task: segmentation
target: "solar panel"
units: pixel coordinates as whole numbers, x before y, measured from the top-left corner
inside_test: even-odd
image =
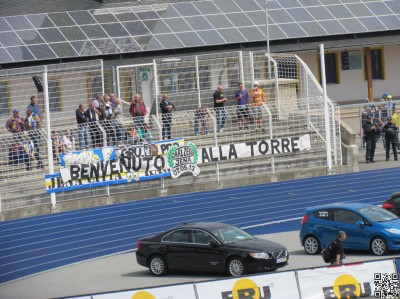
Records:
[[[107,38],[108,36],[106,32],[104,31],[100,25],[82,25],[84,26],[80,26],[80,27],[83,31],[90,39],[103,38]]]
[[[74,26],[70,27],[61,27],[59,28],[62,33],[66,38],[67,40],[71,41],[82,40],[86,40],[87,38],[81,29],[77,26]]]
[[[27,17],[32,24],[35,28],[47,28],[56,26],[54,24],[47,15],[43,14],[38,14],[40,15],[27,15]]]
[[[71,42],[71,44],[78,54],[80,56],[90,56],[99,55],[100,53],[91,41],[74,41],[76,42]]]
[[[31,61],[35,59],[35,58],[31,53],[26,46],[20,46],[16,47],[9,47],[6,49],[7,51],[10,55],[16,62],[25,61]]]
[[[48,14],[48,16],[56,26],[60,27],[63,26],[71,26],[76,25],[72,18],[67,13],[63,12],[59,13],[52,13]]]
[[[173,32],[179,32],[192,31],[192,29],[191,28],[183,18],[172,18],[170,19],[166,19],[164,20],[166,24],[170,27]]]
[[[89,11],[72,11],[74,12],[69,12],[69,14],[74,21],[79,25],[84,25],[97,23],[95,19]]]
[[[142,51],[142,49],[138,43],[131,37],[123,37],[121,38],[114,38],[113,41],[122,52],[131,52]]]
[[[16,33],[12,32],[0,32],[0,42],[4,47],[15,46],[23,45],[24,43],[17,35]]]
[[[44,29],[38,29],[38,31],[43,38],[47,43],[58,42],[66,41],[65,40],[65,39],[61,33],[57,28],[46,28]]]
[[[365,18],[359,18],[359,21],[370,31],[379,31],[386,30],[386,27],[381,23],[377,17],[367,17]]]
[[[180,48],[184,47],[184,46],[181,41],[177,38],[175,34],[163,34],[161,35],[157,35],[156,37],[163,47],[167,49]]]
[[[25,16],[13,16],[9,17],[6,17],[5,19],[11,26],[14,30],[21,30],[32,29],[33,27],[32,25]]]
[[[119,53],[121,52],[115,43],[110,39],[99,39],[97,40],[92,40],[93,43],[96,47],[101,53],[102,54],[114,54]]]
[[[183,33],[178,33],[176,34],[177,36],[182,42],[186,47],[193,47],[200,46],[204,46],[205,44],[195,32],[181,32]]]
[[[237,28],[230,28],[226,29],[219,29],[218,32],[223,38],[228,43],[235,43],[246,42],[247,40],[239,31]]]
[[[32,45],[28,46],[28,48],[36,58],[36,59],[40,60],[47,59],[56,58],[56,56],[51,49],[48,44],[42,44],[38,45]]]
[[[200,11],[190,2],[187,3],[183,2],[181,3],[177,3],[174,7],[178,12],[181,16],[192,16],[201,15]]]
[[[8,23],[6,22],[4,18],[0,17],[0,32],[5,31],[11,31],[12,29]]]
[[[205,31],[199,31],[197,32],[200,37],[205,41],[206,45],[212,45],[221,44],[225,44],[226,42],[216,30],[207,30]]]
[[[114,54],[197,46],[262,41],[266,40],[266,14],[265,10],[266,0],[201,0],[192,2],[188,1],[159,5],[139,5],[111,7],[101,9],[18,16],[0,17],[0,48],[4,54],[0,61],[7,62],[43,59]],[[279,40],[291,38],[302,38],[353,33],[374,32],[400,29],[400,1],[378,0],[268,0],[269,40]]]
[[[230,13],[225,15],[232,23],[233,25],[237,27],[254,26],[254,23],[249,19],[245,13]]]
[[[204,16],[196,16],[192,17],[188,17],[184,19],[188,22],[188,23],[195,31],[200,30],[214,29],[213,28],[213,27],[207,20]]]
[[[195,2],[193,3],[196,8],[204,15],[217,13],[221,13],[220,9],[211,1],[201,1],[199,2]]]
[[[27,45],[35,44],[39,44],[44,43],[44,41],[41,36],[40,36],[36,30],[27,30],[23,31],[17,31],[17,33],[23,42]]]
[[[50,44],[50,46],[57,56],[61,58],[64,57],[73,57],[78,56],[78,54],[70,44],[66,42],[62,42],[64,43],[56,43]]]
[[[0,48],[0,63],[5,63],[13,61],[13,59],[12,58],[4,48]]]

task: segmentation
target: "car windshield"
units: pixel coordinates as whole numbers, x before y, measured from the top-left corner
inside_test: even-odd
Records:
[[[221,242],[225,244],[240,241],[254,239],[254,237],[248,233],[236,227],[232,226],[228,226],[221,228],[215,229],[211,231],[214,236],[218,238]]]
[[[382,208],[375,206],[371,206],[373,207],[366,207],[359,209],[359,212],[363,215],[368,219],[375,222],[384,222],[394,220],[399,218],[394,214]]]

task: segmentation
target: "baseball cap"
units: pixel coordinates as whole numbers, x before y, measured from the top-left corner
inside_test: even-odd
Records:
[[[253,86],[257,86],[255,85],[260,86],[259,82],[257,81],[255,81],[253,85]]]
[[[383,97],[387,97],[388,95],[389,94],[385,93],[384,92]]]
[[[13,112],[14,113],[19,113],[19,110],[18,109],[14,109]]]
[[[392,95],[388,95],[387,98],[390,99],[392,98]]]
[[[390,117],[387,117],[387,121],[392,121],[392,117],[388,116]]]

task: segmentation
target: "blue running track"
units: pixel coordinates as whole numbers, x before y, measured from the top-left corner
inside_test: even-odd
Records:
[[[381,204],[391,193],[399,190],[400,168],[387,169],[312,178],[204,192],[150,199],[41,216],[1,222],[0,227],[0,284],[34,274],[56,268],[103,256],[135,250],[137,238],[157,233],[183,222],[204,221],[227,222],[249,230],[254,234],[263,234],[287,230],[297,230],[300,226],[300,220],[306,208],[313,205],[337,202],[363,202],[375,204]],[[278,224],[289,220],[290,226]]]

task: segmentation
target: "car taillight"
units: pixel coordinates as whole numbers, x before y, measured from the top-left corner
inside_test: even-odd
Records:
[[[303,218],[301,222],[302,225],[306,223],[310,216],[309,214],[306,214]]]
[[[382,208],[387,209],[392,209],[393,207],[393,205],[389,203],[385,202],[384,204],[383,202]]]
[[[136,244],[137,246],[137,250],[140,250],[141,248],[141,246],[139,240],[137,240]]]

